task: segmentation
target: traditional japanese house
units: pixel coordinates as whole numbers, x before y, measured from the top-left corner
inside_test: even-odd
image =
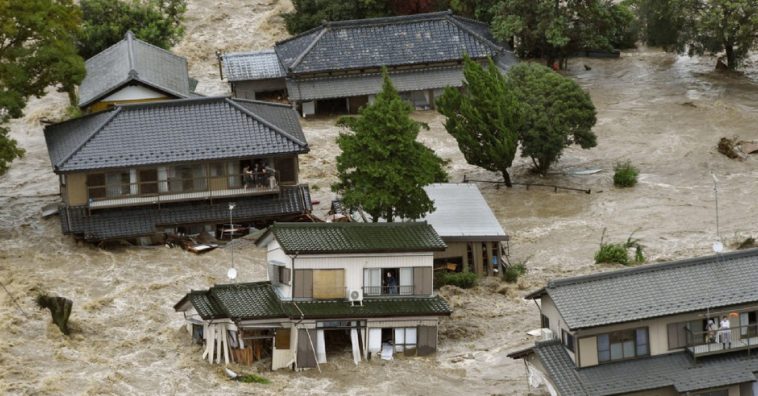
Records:
[[[524,360],[532,385],[545,384],[552,395],[675,395],[720,396],[758,395],[756,376],[758,372],[758,269],[758,248],[659,264],[651,264],[634,268],[550,281],[546,287],[531,294],[527,297],[539,301],[542,327],[547,339],[523,350],[511,353],[510,357]]]
[[[481,275],[491,275],[500,270],[506,258],[509,237],[505,232],[476,185],[472,183],[438,183],[423,187],[428,197],[434,201],[435,211],[426,215],[425,219],[445,241],[447,249],[434,253],[435,269],[461,272],[465,269]]]
[[[316,367],[334,357],[347,347],[352,349],[354,361],[381,356],[386,359],[398,353],[408,356],[432,354],[436,351],[438,318],[452,312],[444,300],[433,294],[433,252],[444,250],[445,244],[428,223],[275,223],[256,243],[267,250],[269,282],[252,283],[214,286],[207,290],[191,292],[175,305],[176,310],[184,313],[196,339],[206,345],[203,357],[216,362],[235,360],[247,363],[268,354],[273,369],[289,367],[297,369]]]
[[[162,100],[187,98],[198,96],[192,92],[197,82],[188,76],[187,60],[170,52],[135,38],[130,30],[122,40],[85,61],[86,75],[79,88],[79,107],[88,112],[101,111],[114,105]]]
[[[324,111],[355,112],[362,106],[373,101],[374,96],[381,90],[381,68],[386,66],[397,91],[419,109],[434,108],[434,102],[445,87],[461,87],[463,79],[462,65],[464,54],[484,63],[490,57],[504,71],[517,61],[508,45],[494,41],[487,24],[454,15],[449,11],[406,16],[330,22],[276,44],[273,50],[220,55],[223,75],[229,81],[236,96],[248,98],[286,92],[289,100],[299,108],[304,116]]]
[[[45,127],[45,138],[54,172],[59,176],[61,201],[60,215],[63,232],[88,240],[101,240],[143,237],[166,232],[195,233],[203,231],[216,232],[218,224],[229,223],[231,213],[235,223],[251,223],[262,227],[275,220],[286,220],[311,211],[308,186],[298,185],[298,155],[309,152],[309,148],[299,124],[297,113],[287,106],[255,101],[217,97],[176,100],[128,105],[117,104],[106,110]],[[250,167],[250,176],[243,175],[244,167]],[[236,203],[232,214],[229,209],[229,202]]]

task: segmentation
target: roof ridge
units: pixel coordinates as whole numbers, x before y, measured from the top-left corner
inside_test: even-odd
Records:
[[[124,40],[123,39],[106,48],[94,55],[85,60],[85,64],[92,60],[97,58],[109,52],[114,50],[115,48],[116,47],[122,44]]]
[[[428,225],[428,221],[424,220],[422,221],[389,222],[324,222],[320,223],[312,222],[314,223],[306,222],[274,222],[272,227],[278,226],[281,227],[318,227],[328,228],[332,227],[336,228],[363,227],[388,227],[411,226],[423,226]]]
[[[77,153],[101,131],[108,123],[115,118],[115,116],[121,112],[121,108],[114,107],[113,113],[108,117],[96,128],[93,131],[77,148],[70,153],[57,164],[55,166],[56,170],[58,168],[66,162]]]
[[[379,25],[390,24],[399,21],[407,21],[411,22],[416,21],[436,19],[440,19],[453,14],[451,10],[441,11],[415,14],[394,16],[390,16],[369,18],[356,19],[333,21],[328,21],[326,25],[341,27]]]
[[[294,69],[313,48],[324,35],[328,31],[330,30],[328,24],[314,39],[292,63],[291,65],[286,68],[290,71]]]
[[[171,106],[178,106],[186,103],[199,102],[210,102],[223,100],[229,98],[226,96],[211,96],[209,97],[193,97],[178,99],[169,99],[138,103],[126,103],[113,105],[114,107],[123,108],[128,110],[140,108]]]
[[[271,102],[267,101],[244,98],[230,97],[228,98],[236,102],[254,103],[267,105],[286,108],[291,109],[291,105],[282,103]]]
[[[127,43],[127,52],[128,56],[127,57],[129,61],[129,73],[128,73],[130,77],[136,77],[139,75],[135,69],[134,53],[133,44],[135,38],[131,30],[128,30],[125,35],[125,39]]]
[[[250,111],[242,106],[236,103],[232,99],[227,97],[223,99],[235,108],[254,118],[260,122],[291,140],[296,143],[304,147],[308,146],[307,142],[302,141],[265,119],[259,115]]]
[[[260,54],[267,54],[276,53],[274,48],[272,47],[273,48],[269,48],[262,50],[242,52],[233,52],[225,53],[221,54],[222,58],[225,57],[232,56],[230,57],[248,56]]]
[[[488,39],[482,36],[468,27],[461,23],[454,15],[450,14],[445,18],[448,20],[460,29],[463,30],[473,36],[477,39],[482,42],[486,45],[493,47],[499,51],[503,50],[505,47],[500,46]]]
[[[758,256],[758,248],[746,249],[712,255],[696,257],[660,263],[655,263],[632,268],[628,268],[567,278],[552,280],[548,282],[546,288],[565,286],[601,280],[633,275],[649,272],[662,271],[683,267],[704,264],[708,264],[709,262],[720,263],[724,260],[731,260],[745,257]]]

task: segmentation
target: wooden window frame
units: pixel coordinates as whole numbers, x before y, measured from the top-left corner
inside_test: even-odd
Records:
[[[596,344],[598,364],[605,364],[637,359],[649,356],[651,355],[650,340],[650,332],[648,326],[638,327],[629,329],[625,329],[604,333],[596,334],[595,336],[597,340]],[[631,332],[632,334],[633,347],[634,356],[628,357],[623,357],[623,344],[622,347],[622,358],[613,359],[611,353],[613,344],[610,339],[611,335],[614,333],[619,333],[621,332]],[[643,329],[645,330],[647,343],[645,344],[648,351],[644,354],[639,354],[637,353],[639,345],[643,345],[637,343],[637,331]],[[609,338],[608,347],[608,359],[605,360],[601,359],[600,338],[602,336],[606,336]]]
[[[575,352],[575,336],[564,329],[561,329],[561,341],[564,347],[573,353]]]

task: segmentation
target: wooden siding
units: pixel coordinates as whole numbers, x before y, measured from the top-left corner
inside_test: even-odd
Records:
[[[67,204],[71,206],[87,205],[88,197],[86,181],[86,173],[71,173],[66,175],[66,191],[67,195],[64,199]]]
[[[292,298],[305,298],[309,299],[313,297],[313,270],[307,269],[296,269],[294,279],[294,289],[290,288],[292,291]]]
[[[413,276],[414,288],[414,295],[432,295],[433,291],[433,269],[429,267],[415,267]]]

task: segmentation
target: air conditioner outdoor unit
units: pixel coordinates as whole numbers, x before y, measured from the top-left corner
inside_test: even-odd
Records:
[[[543,328],[542,331],[543,341],[548,341],[554,339],[554,334],[551,329],[547,328]]]
[[[348,295],[348,299],[353,305],[357,302],[358,303],[362,304],[363,295],[362,290],[358,289],[354,289],[349,291]]]

